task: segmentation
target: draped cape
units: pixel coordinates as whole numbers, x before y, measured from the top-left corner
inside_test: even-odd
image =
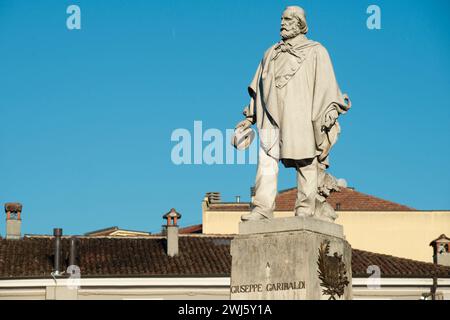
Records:
[[[285,165],[291,160],[300,160],[317,157],[320,162],[328,166],[328,155],[331,147],[336,143],[340,130],[338,121],[330,128],[325,128],[325,120],[327,115],[334,110],[340,115],[348,111],[351,104],[347,97],[342,94],[337,83],[331,61],[327,51],[320,43],[306,39],[298,43],[290,45],[286,48],[282,42],[275,44],[266,51],[262,60],[248,89],[251,100],[244,113],[252,122],[257,125],[261,147],[266,153],[275,158],[283,161]],[[294,58],[292,66],[284,76],[280,77],[276,69],[276,60],[281,53],[286,51]],[[294,116],[297,111],[301,111],[302,118]],[[292,118],[282,112],[293,112]],[[281,148],[274,148],[281,143]]]

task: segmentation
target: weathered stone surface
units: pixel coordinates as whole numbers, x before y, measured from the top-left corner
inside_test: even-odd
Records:
[[[292,217],[281,218],[242,222],[239,225],[239,234],[254,234],[271,233],[289,231],[310,231],[342,238],[344,237],[342,226],[337,224],[309,217],[300,217],[296,216]]]
[[[351,286],[351,247],[343,238],[303,229],[303,230],[247,234],[237,236],[231,243],[232,267],[230,295],[232,300],[243,300],[247,299],[262,300],[328,300],[331,296],[323,293],[327,286],[321,286],[322,282],[319,278],[319,250],[329,241],[329,251],[322,271],[326,274],[336,275],[338,264],[346,273],[341,276],[347,277],[348,282],[341,297],[336,294],[335,299],[352,299]],[[342,263],[339,262],[339,255],[342,255]],[[336,252],[337,256],[332,257]]]

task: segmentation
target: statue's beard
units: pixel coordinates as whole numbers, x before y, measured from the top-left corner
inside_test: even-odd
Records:
[[[282,27],[280,33],[282,39],[285,40],[293,38],[301,34],[301,30],[298,25],[295,25],[291,27]]]

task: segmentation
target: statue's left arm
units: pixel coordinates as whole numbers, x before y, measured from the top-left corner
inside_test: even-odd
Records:
[[[318,120],[319,115],[325,115],[334,109],[338,115],[346,113],[350,107],[347,96],[341,93],[335,77],[334,70],[328,51],[320,44],[315,47],[314,63],[315,79],[314,84],[313,107],[313,120]]]
[[[332,63],[329,55],[327,51],[323,46],[319,44],[314,48],[315,52],[314,59],[314,85],[312,107],[312,117],[314,126],[316,142],[318,148],[322,153],[319,159],[325,161],[331,148],[337,140],[340,130],[337,120],[339,116],[346,113],[351,108],[350,100],[346,94],[342,94],[337,83]]]

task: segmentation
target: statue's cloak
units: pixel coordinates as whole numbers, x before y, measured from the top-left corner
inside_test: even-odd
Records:
[[[317,42],[305,38],[290,43],[279,42],[267,50],[248,89],[251,99],[250,104],[244,112],[252,122],[257,124],[261,146],[264,151],[271,156],[282,161],[287,166],[293,166],[296,160],[310,159],[317,156],[320,162],[328,166],[328,155],[329,151],[336,141],[340,131],[338,121],[329,129],[325,129],[325,117],[331,110],[336,110],[339,115],[345,113],[350,107],[350,103],[346,101],[347,97],[342,94],[336,81],[332,64],[327,51],[322,45]]]

